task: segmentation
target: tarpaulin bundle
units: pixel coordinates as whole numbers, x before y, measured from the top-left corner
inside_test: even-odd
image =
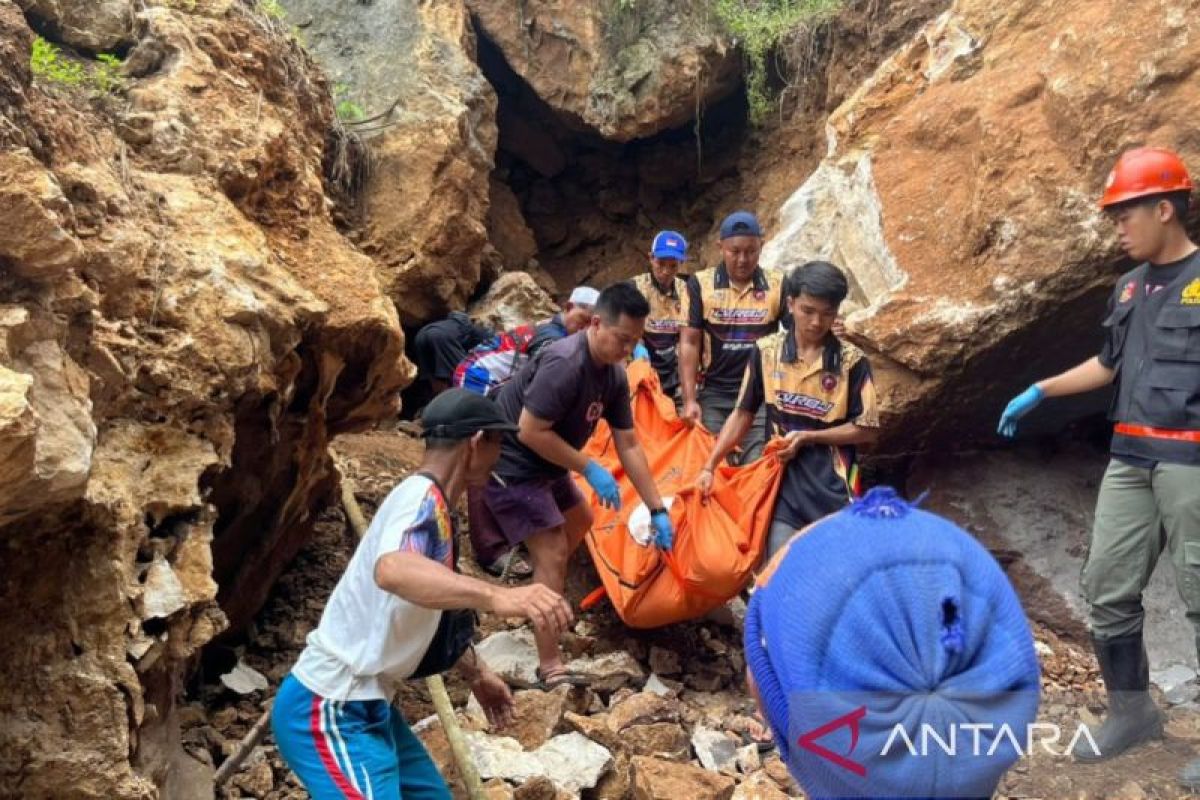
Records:
[[[586,541],[607,595],[624,623],[634,628],[651,628],[699,617],[739,594],[762,557],[783,467],[777,456],[779,444],[769,444],[762,458],[744,467],[721,466],[715,474],[713,491],[706,503],[692,486],[716,439],[700,425],[688,426],[677,415],[672,401],[661,393],[658,376],[647,362],[639,360],[628,366],[635,429],[662,497],[672,499],[670,514],[675,533],[673,549],[665,552],[650,543],[641,545],[630,531],[630,517],[641,501],[622,469],[607,425],[602,420],[584,451],[611,471],[621,486],[622,508],[615,512],[601,506],[584,480],[578,479],[595,517]]]

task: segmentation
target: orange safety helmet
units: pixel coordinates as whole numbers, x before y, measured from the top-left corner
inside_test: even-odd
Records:
[[[1121,155],[1108,177],[1099,207],[1104,208],[1138,198],[1164,193],[1193,190],[1193,185],[1186,168],[1179,156],[1170,150],[1146,147],[1129,150]]]

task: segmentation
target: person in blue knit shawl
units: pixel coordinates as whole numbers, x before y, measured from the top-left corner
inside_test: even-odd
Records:
[[[846,509],[816,522],[791,539],[763,570],[749,604],[744,628],[748,681],[788,769],[811,798],[990,798],[1007,769],[1028,749],[1028,726],[1035,721],[1039,697],[1039,667],[1027,618],[1010,582],[985,548],[953,523],[909,504],[888,487],[877,487]]]

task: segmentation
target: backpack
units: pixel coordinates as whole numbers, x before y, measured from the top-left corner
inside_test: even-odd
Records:
[[[451,384],[489,397],[513,376],[528,358],[528,350],[536,329],[531,325],[522,325],[508,331],[501,332],[475,347],[457,367]]]

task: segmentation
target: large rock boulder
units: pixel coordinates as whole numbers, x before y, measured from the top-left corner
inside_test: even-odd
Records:
[[[365,213],[362,249],[375,258],[385,289],[396,303],[405,325],[415,326],[463,307],[479,282],[481,259],[488,241],[489,178],[497,141],[495,94],[475,63],[475,40],[470,18],[462,1],[430,3],[407,0],[377,0],[369,4],[324,0],[284,0],[288,21],[302,25],[308,48],[328,71],[343,108],[357,107],[371,122],[360,127],[371,144],[372,170],[362,203]]]
[[[134,20],[135,0],[17,0],[18,4],[31,16],[41,22],[54,38],[75,47],[94,52],[112,51],[130,44],[134,41]]]
[[[710,103],[730,93],[740,82],[739,58],[734,47],[716,25],[714,16],[697,4],[658,0],[618,3],[607,0],[527,0],[516,5],[485,0],[467,0],[482,30],[500,49],[508,63],[546,103],[571,124],[623,143],[685,124],[695,116],[697,103]]]
[[[237,3],[209,15],[161,5],[144,10],[126,88],[113,102],[91,103],[84,90],[32,81],[28,70],[32,32],[12,1],[0,0],[0,31],[8,59],[0,60],[0,100],[20,123],[4,127],[6,148],[0,156],[0,215],[7,223],[0,247],[0,483],[0,638],[0,796],[152,799],[161,795],[180,757],[176,702],[187,666],[214,636],[251,618],[274,580],[303,544],[337,480],[326,446],[333,435],[395,414],[399,390],[412,378],[396,311],[376,279],[374,264],[336,231],[325,192],[321,158],[333,114],[327,85],[304,54],[278,34],[279,25]]]
[[[958,0],[894,54],[829,118],[827,157],[781,210],[779,228],[764,252],[764,263],[775,268],[828,257],[853,272],[851,335],[871,351],[886,402],[885,432],[895,447],[921,442],[928,431],[943,436],[991,432],[1009,393],[1035,377],[1095,354],[1104,299],[1122,265],[1096,203],[1109,167],[1122,149],[1147,142],[1176,147],[1200,170],[1200,150],[1187,122],[1200,112],[1200,93],[1194,89],[1200,50],[1188,43],[1191,3],[1171,0],[1156,6],[1147,24],[1120,26],[1128,7],[1114,0],[1072,0],[1052,7],[1034,2],[1000,6],[985,0]]]

